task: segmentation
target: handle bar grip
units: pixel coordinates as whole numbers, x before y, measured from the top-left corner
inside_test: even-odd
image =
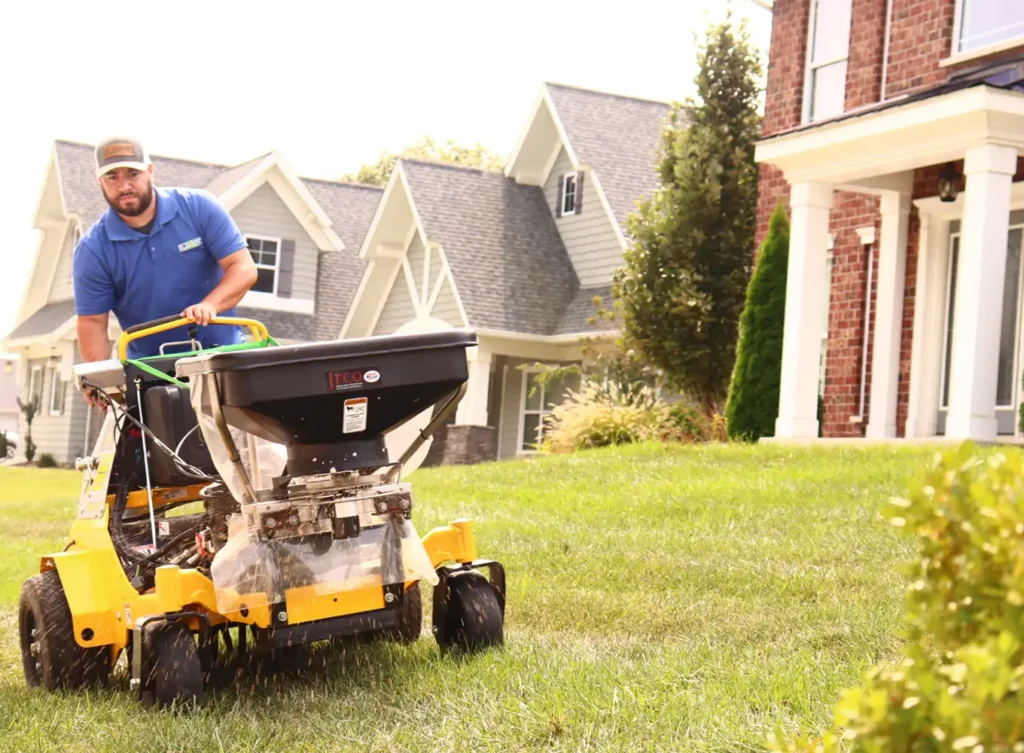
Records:
[[[182,318],[180,314],[177,314],[137,324],[124,330],[124,334],[132,334],[143,330],[152,328],[177,321]]]

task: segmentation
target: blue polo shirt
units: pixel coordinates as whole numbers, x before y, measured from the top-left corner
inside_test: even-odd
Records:
[[[197,304],[218,285],[224,274],[217,261],[247,246],[246,241],[224,207],[208,191],[182,188],[155,188],[157,208],[153,224],[148,235],[128,226],[110,207],[82,237],[74,253],[73,272],[76,314],[86,316],[113,312],[123,330],[139,323],[178,314],[191,305]],[[134,358],[157,355],[161,344],[188,340],[187,326],[136,340],[129,344],[128,356]],[[198,340],[206,348],[241,342],[241,332],[238,326],[210,325],[198,328]],[[167,353],[190,350],[187,345],[166,348]],[[219,315],[234,316],[234,308]]]

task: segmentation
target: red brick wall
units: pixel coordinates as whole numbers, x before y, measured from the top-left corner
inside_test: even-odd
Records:
[[[949,71],[939,65],[940,61],[950,55],[955,6],[955,0],[893,0],[886,89],[886,99],[896,96],[926,89],[942,83],[947,79]],[[860,21],[854,16],[853,25]]]
[[[851,11],[851,26],[844,109],[848,110],[864,106],[879,101],[881,90],[881,86],[886,7],[886,0],[852,0]]]

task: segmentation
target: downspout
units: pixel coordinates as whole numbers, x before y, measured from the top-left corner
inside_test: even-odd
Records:
[[[880,102],[884,102],[887,97],[887,71],[888,63],[892,20],[893,4],[893,0],[887,0],[886,18],[883,47],[883,53],[880,94]]]

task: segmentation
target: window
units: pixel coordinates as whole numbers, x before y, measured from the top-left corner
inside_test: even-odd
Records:
[[[63,415],[64,410],[67,382],[61,378],[59,370],[55,369],[50,369],[51,379],[50,406],[49,411],[51,416]]]
[[[545,416],[551,413],[552,409],[567,397],[567,386],[562,378],[551,379],[545,385],[539,381],[539,372],[527,370],[524,375],[523,388],[519,451],[524,452],[534,451],[543,437]]]
[[[954,45],[954,53],[963,53],[1018,38],[1024,44],[1024,3],[1007,0],[957,0]]]
[[[576,173],[569,173],[562,176],[563,187],[562,188],[562,195],[561,214],[565,215],[574,213],[576,204]]]
[[[43,368],[39,365],[31,367],[28,396],[30,401],[34,400],[38,408],[42,407],[43,399]]]
[[[808,48],[804,100],[804,121],[809,122],[825,119],[842,113],[844,109],[846,76],[851,20],[851,0],[812,0],[809,28]]]
[[[278,271],[280,258],[280,239],[257,236],[246,236],[248,247],[258,272],[257,281],[250,290],[272,294],[277,294]]]

